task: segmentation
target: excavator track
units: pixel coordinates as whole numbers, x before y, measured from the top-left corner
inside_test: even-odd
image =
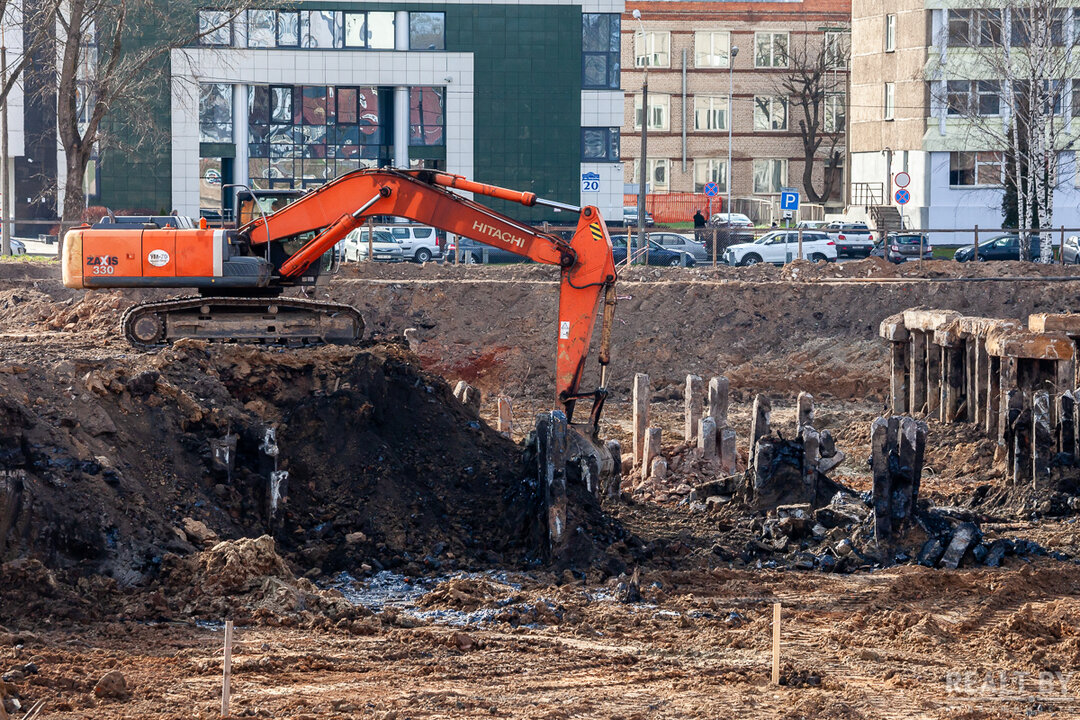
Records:
[[[350,305],[298,298],[275,297],[270,298],[214,297],[191,296],[137,305],[128,309],[121,319],[121,331],[131,344],[140,347],[160,347],[184,338],[223,342],[300,345],[356,344],[363,338],[364,322],[358,310]]]

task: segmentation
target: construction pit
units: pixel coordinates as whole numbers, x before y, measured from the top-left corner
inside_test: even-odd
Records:
[[[226,622],[230,626],[229,716],[311,718],[698,718],[995,718],[1080,716],[1080,558],[1076,351],[1080,281],[1071,268],[1013,263],[892,265],[871,260],[824,266],[623,270],[620,277],[608,399],[600,435],[622,448],[619,485],[567,481],[565,541],[552,553],[543,491],[523,458],[536,415],[551,408],[557,272],[540,266],[351,265],[319,291],[319,298],[352,304],[364,314],[370,339],[362,346],[287,349],[184,341],[160,350],[133,350],[115,331],[121,313],[133,303],[167,296],[150,291],[74,291],[63,288],[55,263],[0,262],[0,718],[221,718]],[[598,381],[591,363],[582,387]]]

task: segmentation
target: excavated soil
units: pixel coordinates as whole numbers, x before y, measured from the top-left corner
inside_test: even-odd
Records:
[[[364,347],[296,350],[184,343],[156,352],[133,351],[115,334],[119,314],[132,303],[168,295],[160,292],[78,292],[61,288],[56,264],[0,263],[0,698],[14,718],[41,703],[45,717],[219,717],[222,621],[234,619],[233,716],[379,718],[522,717],[998,718],[1080,716],[1080,599],[1080,536],[1073,516],[1038,516],[984,503],[1004,486],[996,445],[971,426],[930,424],[922,498],[981,514],[984,537],[1017,541],[1000,568],[874,567],[843,575],[793,570],[745,553],[755,517],[703,511],[686,500],[691,485],[711,478],[682,443],[682,386],[687,374],[728,376],[743,468],[753,394],[772,397],[774,429],[794,435],[794,397],[805,390],[817,399],[816,428],[830,430],[847,459],[830,476],[856,493],[869,490],[869,426],[887,400],[886,349],[876,334],[881,318],[920,305],[1002,318],[1076,309],[1080,287],[1074,268],[1011,263],[891,265],[873,260],[822,266],[628,270],[621,277],[604,436],[629,444],[629,389],[634,373],[648,372],[654,389],[652,415],[674,470],[664,483],[642,484],[628,474],[621,501],[600,508],[576,489],[572,562],[546,562],[536,486],[525,482],[521,445],[536,413],[550,405],[557,274],[545,267],[351,266],[316,295],[360,307],[371,339]],[[781,685],[769,684],[773,602],[783,603]],[[512,397],[516,424],[508,440],[493,431],[495,393]],[[479,418],[453,398],[449,388],[463,378],[486,393]],[[411,349],[401,339],[406,327],[418,329]],[[583,385],[597,382],[591,362]]]

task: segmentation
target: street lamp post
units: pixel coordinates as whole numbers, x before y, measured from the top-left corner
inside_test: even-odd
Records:
[[[726,210],[728,222],[728,232],[730,237],[731,217],[732,210],[731,206],[733,173],[732,144],[733,112],[733,68],[734,60],[738,53],[739,49],[737,46],[731,46],[729,54],[729,101],[728,114],[729,136],[728,159],[726,185],[727,185],[727,197]]]
[[[647,160],[647,147],[649,114],[648,97],[648,69],[650,62],[647,44],[647,39],[639,10],[635,9],[631,14],[638,23],[645,55],[644,72],[642,88],[642,116],[641,149],[639,163],[639,174],[637,246],[639,250],[645,247],[646,190],[646,176],[648,171]],[[632,243],[628,243],[627,263],[632,262]]]

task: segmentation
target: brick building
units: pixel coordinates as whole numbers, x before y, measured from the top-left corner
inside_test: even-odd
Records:
[[[622,157],[626,184],[638,182],[642,114],[641,93],[644,65],[648,63],[649,84],[648,177],[651,193],[700,192],[707,181],[716,181],[725,197],[730,176],[735,210],[758,209],[775,202],[781,187],[797,187],[806,201],[804,144],[799,132],[804,109],[781,85],[798,68],[826,62],[817,117],[820,129],[829,132],[814,157],[811,183],[820,193],[823,189],[825,161],[831,149],[843,162],[850,12],[850,0],[799,0],[783,2],[693,2],[671,1],[627,3],[622,25],[622,88],[626,94],[622,135]],[[844,205],[843,167],[837,173],[827,205],[838,210]],[[728,169],[729,112],[731,116],[732,168]],[[635,9],[641,12],[641,24],[631,16]],[[730,65],[731,48],[739,48]],[[729,108],[729,84],[734,88]]]

